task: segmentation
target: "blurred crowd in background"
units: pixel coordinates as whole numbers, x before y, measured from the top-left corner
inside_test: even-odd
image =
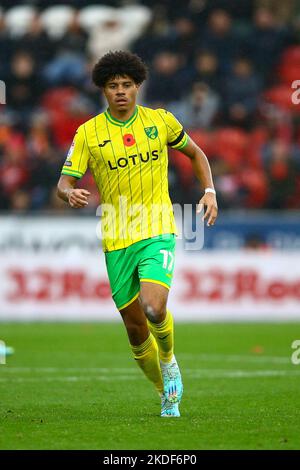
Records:
[[[300,107],[292,99],[294,80],[300,80],[300,3],[296,0],[181,0],[146,0],[137,2],[74,0],[65,3],[65,10],[60,12],[61,29],[54,15],[47,14],[54,3],[44,0],[12,2],[16,5],[35,7],[20,28],[11,11],[11,1],[0,0],[0,79],[6,83],[6,104],[0,105],[0,211],[67,210],[66,205],[57,199],[56,186],[61,168],[76,130],[80,124],[106,108],[99,91],[91,84],[91,70],[96,61],[108,50],[128,49],[139,54],[149,67],[149,78],[141,90],[140,104],[152,107],[164,107],[173,112],[208,156],[213,172],[220,208],[238,208],[297,209],[300,201]],[[196,203],[201,193],[188,158],[171,149],[169,163],[170,194],[173,202]],[[93,213],[100,200],[89,172],[80,184],[92,192],[90,204],[82,213]],[[96,17],[91,8],[100,4],[116,8],[114,15],[107,10],[101,22],[92,24]]]

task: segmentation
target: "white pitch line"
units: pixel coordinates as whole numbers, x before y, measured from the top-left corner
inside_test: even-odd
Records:
[[[179,356],[184,359],[197,359],[212,362],[232,362],[255,363],[253,364],[261,363],[284,364],[291,364],[291,360],[290,357],[276,356],[259,356],[233,355],[211,354],[195,354],[183,353]],[[45,372],[54,373],[62,371],[75,372],[84,370],[89,372],[102,373],[114,371],[119,372],[135,373],[136,368],[114,368],[92,367],[69,367],[65,368],[49,367],[30,367],[26,366],[22,367],[6,366],[5,371],[14,373],[15,372]],[[3,369],[1,366],[0,373]]]
[[[237,378],[268,377],[291,376],[300,376],[300,370],[289,370],[291,371],[283,370],[255,370],[251,371],[239,370],[211,370],[207,369],[207,370],[194,371],[193,378]]]
[[[285,364],[290,363],[290,357],[278,356],[268,356],[260,355],[262,356],[240,355],[204,354],[181,353],[179,357],[186,358],[190,358],[195,360],[195,358],[209,361],[216,362],[222,361],[223,362],[244,362],[255,363],[259,362],[266,363],[272,363]]]
[[[111,368],[89,367],[20,367],[8,366],[0,369],[0,374],[2,370],[8,372],[13,372],[11,373],[18,372],[47,372],[49,373],[54,372],[54,373],[63,371],[64,372],[80,372],[85,371],[99,373],[110,373],[113,371],[118,372],[122,372],[135,373],[136,369],[134,368]]]
[[[177,355],[181,358],[184,359],[200,360],[211,362],[244,363],[252,363],[256,364],[260,363],[281,364],[291,364],[291,360],[290,357],[278,356],[267,356],[237,355],[207,354],[197,354],[184,353]],[[16,367],[7,365],[5,368],[6,371],[15,372],[44,372],[55,373],[61,371],[75,372],[84,370],[90,372],[101,373],[110,372],[113,370],[123,372],[134,373],[135,369],[133,368],[114,368],[92,367],[69,367],[65,368],[49,367],[30,367],[26,366]],[[0,372],[1,374],[2,367],[0,367]]]
[[[212,379],[235,378],[273,377],[288,376],[296,376],[300,377],[300,370],[287,371],[285,370],[256,370],[252,371],[240,370],[222,370],[200,369],[191,369],[183,371],[192,375],[193,379]],[[39,382],[43,381],[48,382],[69,382],[100,381],[104,381],[109,382],[119,380],[123,381],[138,380],[142,377],[141,372],[137,371],[139,373],[135,375],[120,374],[115,376],[110,375],[92,376],[85,375],[79,376],[61,376],[59,377],[55,376],[25,377],[0,377],[0,383],[7,383]]]
[[[104,375],[102,376],[78,376],[54,377],[56,376],[48,377],[12,377],[8,378],[0,377],[0,382],[7,383],[7,382],[12,383],[12,382],[16,383],[31,382],[35,383],[38,382],[81,382],[86,382],[93,381],[91,382],[100,381],[109,382],[118,380],[125,381],[136,380],[140,377],[134,376],[121,375],[113,377]]]

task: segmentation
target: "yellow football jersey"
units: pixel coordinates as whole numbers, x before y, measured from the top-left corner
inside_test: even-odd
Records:
[[[100,114],[86,122],[78,128],[62,170],[62,174],[70,175],[80,179],[89,167],[101,195],[102,218],[101,225],[104,251],[110,251],[124,248],[138,241],[166,233],[176,233],[176,227],[168,187],[168,155],[167,146],[178,149],[182,148],[187,144],[188,138],[181,125],[171,113],[163,109],[152,109],[138,105],[130,119],[124,122],[115,119],[108,110]]]

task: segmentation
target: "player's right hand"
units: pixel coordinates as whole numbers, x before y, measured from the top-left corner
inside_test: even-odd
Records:
[[[74,208],[82,208],[88,205],[88,197],[90,194],[90,192],[84,189],[79,189],[75,188],[77,189],[71,189],[68,195],[68,197],[69,205]]]

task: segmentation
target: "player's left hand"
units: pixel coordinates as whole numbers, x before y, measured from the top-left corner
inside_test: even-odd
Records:
[[[217,204],[216,195],[210,192],[208,192],[204,194],[204,195],[200,200],[197,207],[197,213],[200,213],[203,207],[203,205],[206,209],[203,218],[202,216],[202,220],[203,222],[206,218],[207,220],[207,226],[209,226],[214,225],[218,212],[218,208]]]

